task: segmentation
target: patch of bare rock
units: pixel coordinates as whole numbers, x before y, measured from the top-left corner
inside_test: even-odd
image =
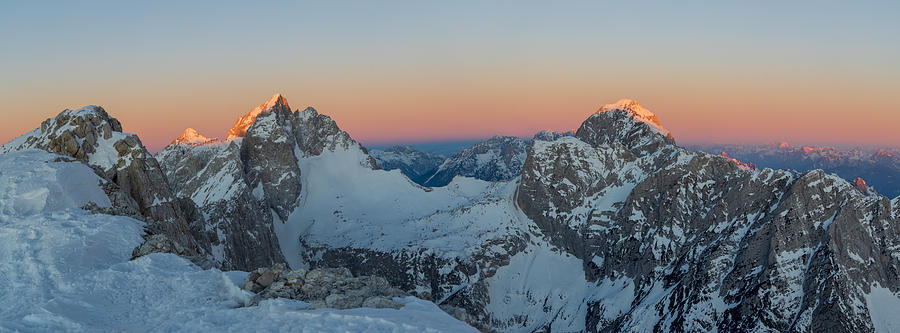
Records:
[[[249,306],[257,305],[262,300],[272,298],[286,298],[298,300],[310,303],[309,309],[324,308],[345,309],[362,307],[375,308],[401,308],[402,304],[392,299],[396,297],[410,296],[401,290],[393,287],[384,278],[375,276],[364,276],[354,277],[347,268],[331,268],[307,270],[303,269],[292,270],[288,271],[283,264],[277,264],[270,268],[260,268],[250,273],[245,279],[244,288],[257,294],[250,301]]]

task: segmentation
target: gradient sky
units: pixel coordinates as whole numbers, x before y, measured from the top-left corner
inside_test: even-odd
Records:
[[[727,143],[788,141],[794,143],[900,145],[900,2],[637,2],[626,4],[565,2],[552,6],[539,2],[391,2],[369,1],[333,3],[216,2],[83,2],[0,1],[0,142],[8,141],[64,109],[97,103],[122,122],[126,132],[137,133],[151,150],[158,150],[190,126],[209,136],[222,138],[235,119],[280,91],[295,109],[310,105],[331,116],[354,137],[367,145],[487,137],[495,134],[528,136],[541,129],[568,130],[576,127],[599,106],[623,98],[633,98],[654,112],[679,141]]]

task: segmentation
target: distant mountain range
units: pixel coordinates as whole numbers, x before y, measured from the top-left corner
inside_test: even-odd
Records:
[[[463,148],[458,152],[448,158],[441,155],[424,152],[410,146],[394,146],[384,150],[374,150],[370,151],[380,167],[386,170],[399,169],[416,183],[426,186],[444,186],[450,183],[453,178],[457,176],[469,177],[489,181],[502,181],[511,180],[519,175],[532,140],[551,141],[564,136],[573,136],[574,132],[562,133],[547,131],[541,131],[535,135],[533,139],[526,139],[510,136],[496,136]]]
[[[880,193],[890,197],[900,196],[900,147],[889,147],[877,149],[869,148],[838,148],[831,146],[793,146],[785,142],[777,144],[725,144],[721,145],[703,144],[687,145],[688,149],[716,154],[725,153],[729,156],[742,161],[750,162],[761,168],[783,169],[796,170],[801,172],[819,169],[829,173],[834,173],[848,180],[855,180],[859,178]]]
[[[383,170],[392,170],[399,169],[415,183],[423,185],[435,173],[437,169],[447,158],[443,155],[436,154],[420,151],[409,145],[397,146],[390,147],[384,150],[368,150],[377,163]]]

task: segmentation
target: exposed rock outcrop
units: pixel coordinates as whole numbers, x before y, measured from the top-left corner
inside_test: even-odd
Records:
[[[866,192],[868,191],[868,187],[865,181],[861,178],[857,177],[853,182],[856,186],[861,192]]]
[[[0,147],[0,152],[28,149],[39,149],[78,159],[95,168],[101,176],[110,181],[106,188],[107,193],[117,209],[127,215],[131,212],[138,212],[148,223],[147,230],[153,234],[162,234],[183,245],[188,255],[200,255],[210,252],[209,243],[205,234],[200,230],[205,224],[201,216],[189,214],[193,203],[176,199],[157,162],[148,152],[136,135],[122,133],[121,123],[108,115],[104,109],[98,106],[88,106],[77,110],[65,110],[53,118],[47,119],[37,128]]]
[[[733,158],[729,156],[726,152],[723,152],[718,155],[720,156],[731,162],[736,164],[739,168],[750,171],[757,171],[759,170],[757,166],[752,163],[748,162],[744,162]]]
[[[301,199],[302,187],[299,163],[300,158],[316,156],[328,151],[351,149],[366,151],[345,132],[340,130],[330,117],[319,114],[311,107],[301,111],[291,111],[285,98],[278,94],[240,118],[229,132],[229,141],[195,145],[174,143],[156,155],[170,183],[176,190],[177,196],[191,199],[208,219],[206,230],[215,235],[211,240],[214,258],[226,269],[250,270],[286,262],[273,227],[277,223],[284,223]],[[357,163],[371,169],[375,168],[375,160],[365,154]]]
[[[326,308],[344,309],[364,307],[373,308],[401,308],[403,304],[393,301],[392,297],[404,297],[408,295],[402,291],[391,286],[385,278],[374,276],[362,276],[354,277],[347,268],[332,268],[307,270],[303,269],[292,270],[288,271],[284,265],[276,265],[271,268],[261,268],[249,274],[245,279],[245,289],[257,294],[250,300],[250,305],[257,305],[262,299],[275,298],[285,298],[301,300],[310,303],[310,309]]]
[[[275,94],[267,101],[253,109],[251,111],[237,119],[234,125],[229,130],[226,135],[226,140],[231,140],[244,137],[247,131],[256,120],[256,119],[262,112],[269,111],[273,111],[290,112],[290,108],[286,99],[279,94]]]

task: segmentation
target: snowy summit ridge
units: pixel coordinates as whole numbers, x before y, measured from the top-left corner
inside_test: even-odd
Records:
[[[280,93],[277,93],[264,103],[258,106],[243,116],[239,118],[228,132],[225,140],[231,140],[242,137],[245,135],[248,129],[255,121],[258,115],[264,111],[279,110],[283,110],[290,111],[290,107],[287,101]]]
[[[664,135],[670,135],[669,131],[663,128],[657,116],[652,112],[633,100],[629,99],[621,99],[614,103],[603,105],[597,112],[598,114],[613,111],[623,111],[629,113],[636,119],[646,123]]]
[[[178,144],[199,145],[207,143],[214,141],[219,141],[215,138],[211,139],[202,135],[193,128],[186,128],[182,134],[177,138],[170,143],[173,144]]]

